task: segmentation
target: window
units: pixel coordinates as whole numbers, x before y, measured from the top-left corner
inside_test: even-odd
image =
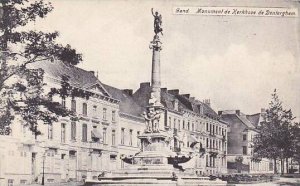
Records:
[[[112,121],[115,122],[116,120],[116,111],[112,111]]]
[[[190,130],[190,122],[188,122],[187,129]]]
[[[178,120],[178,130],[180,130],[180,126],[181,128],[180,123],[182,121]]]
[[[208,123],[206,123],[206,131],[209,131]]]
[[[76,122],[71,122],[71,140],[76,140]]]
[[[110,158],[110,160],[113,161],[115,161],[117,156],[116,155],[112,155],[111,153]]]
[[[97,110],[97,106],[95,105],[93,105],[93,108],[94,114]]]
[[[182,129],[185,129],[185,121],[183,119]]]
[[[20,185],[21,184],[23,185],[27,183],[27,180],[21,179],[20,181]]]
[[[137,147],[140,147],[140,141],[138,137],[140,135],[140,131],[137,131]]]
[[[107,109],[105,108],[103,108],[103,120],[106,120],[106,113]]]
[[[12,179],[8,179],[8,186],[13,186],[13,184],[14,180]]]
[[[53,138],[53,126],[54,125],[50,124],[48,126],[48,139],[52,140]]]
[[[132,137],[133,130],[130,130],[129,135],[129,145],[132,146],[133,145],[132,140],[133,140]]]
[[[125,138],[124,134],[125,136],[125,129],[123,127],[121,130],[121,144],[124,145]]]
[[[246,141],[247,139],[247,134],[243,134],[243,141]]]
[[[83,103],[83,109],[82,114],[85,116],[87,116],[87,104],[85,103]]]
[[[174,126],[172,127],[176,128],[176,119],[174,117],[174,125],[173,123]]]
[[[92,129],[91,134],[92,142],[97,142],[95,143],[99,142],[101,137],[99,133],[98,134],[97,126],[93,126],[93,131]]]
[[[124,169],[125,167],[124,161],[120,161],[121,163],[121,169]],[[123,156],[124,156],[124,154],[120,155]]]
[[[72,112],[76,112],[76,101],[77,100],[73,99],[71,101],[71,110]]]
[[[115,130],[112,130],[112,146],[115,146],[115,139],[116,137]]]
[[[209,145],[209,140],[210,139],[206,138],[206,146],[208,149]]]
[[[103,128],[103,143],[106,144],[107,144],[106,138],[107,130],[106,128]]]
[[[62,98],[62,105],[64,109],[66,106],[66,102],[65,98]]]
[[[61,142],[64,143],[65,143],[66,133],[66,125],[67,124],[63,123],[61,125]]]
[[[171,117],[169,117],[169,127],[171,127]]]
[[[192,131],[194,131],[194,123],[192,123]]]
[[[177,111],[178,111],[178,100],[176,98],[174,101],[174,110]]]
[[[87,126],[88,125],[84,124],[82,126],[82,140],[83,142],[87,142]]]
[[[206,157],[206,167],[208,167],[209,166],[208,159],[209,158],[207,154]]]
[[[247,146],[243,146],[243,155],[247,155]]]
[[[70,152],[69,150],[69,155],[70,159],[72,159],[76,158],[76,151],[72,150]]]

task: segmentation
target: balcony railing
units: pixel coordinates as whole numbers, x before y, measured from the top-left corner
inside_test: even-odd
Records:
[[[92,149],[99,150],[108,150],[109,146],[106,144],[105,144],[98,142],[88,142],[90,143],[89,147]]]

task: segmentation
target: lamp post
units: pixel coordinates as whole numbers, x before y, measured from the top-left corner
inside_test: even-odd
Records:
[[[44,176],[45,172],[44,174],[45,165],[46,153],[47,152],[45,152],[42,157],[43,157],[43,163],[42,176],[42,180],[41,185],[44,185]]]

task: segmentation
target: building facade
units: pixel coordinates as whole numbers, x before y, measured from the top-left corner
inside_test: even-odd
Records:
[[[92,71],[87,71],[58,61],[37,63],[31,68],[41,68],[45,70],[44,80],[45,84],[44,93],[50,92],[52,88],[61,89],[62,77],[68,77],[68,84],[77,90],[87,94],[90,96],[71,96],[63,98],[59,95],[52,95],[52,101],[60,103],[64,107],[75,113],[76,119],[69,117],[63,117],[51,125],[42,123],[38,125],[41,134],[37,136],[33,134],[17,115],[11,126],[13,132],[9,135],[0,135],[1,140],[0,149],[0,186],[36,183],[48,183],[78,181],[82,181],[87,178],[97,179],[99,175],[126,168],[130,165],[121,160],[122,156],[134,155],[140,151],[140,141],[137,137],[144,132],[146,126],[143,114],[147,106],[151,90],[150,83],[141,83],[140,88],[135,92],[129,89],[123,90],[101,83]],[[161,88],[161,102],[164,106],[164,113],[161,118],[159,126],[160,130],[168,131],[174,138],[170,141],[172,150],[181,153],[192,154],[194,158],[181,166],[186,171],[195,171],[199,176],[215,175],[227,173],[227,140],[228,124],[220,118],[216,112],[211,108],[208,100],[200,101],[187,94],[179,94],[179,90],[169,90]]]
[[[72,120],[68,117],[60,118],[59,121],[50,125],[39,123],[39,129],[42,135],[36,136],[30,131],[17,117],[12,124],[12,133],[7,136],[0,136],[1,140],[0,161],[0,181],[1,185],[14,185],[32,183],[41,183],[44,174],[44,183],[76,181],[81,181],[88,177],[95,178],[101,174],[124,167],[124,163],[119,159],[122,154],[130,155],[139,151],[139,141],[136,137],[144,130],[145,126],[143,118],[137,114],[142,113],[139,106],[131,99],[128,90],[121,90],[102,84],[95,76],[93,72],[86,71],[79,68],[56,61],[38,64],[33,68],[41,68],[45,70],[45,75],[44,80],[47,84],[44,88],[45,92],[49,91],[53,88],[61,88],[61,77],[67,75],[71,86],[83,91],[89,93],[90,97],[69,97],[62,99],[58,94],[52,97],[53,101],[61,103],[66,108],[75,112],[78,120]],[[136,110],[126,109],[132,106]]]
[[[209,102],[202,102],[192,97],[188,94],[179,94],[179,90],[168,90],[165,88],[161,88],[161,102],[165,108],[164,116],[160,123],[160,129],[175,133],[175,138],[172,147],[174,151],[181,151],[187,153],[196,153],[193,159],[184,165],[182,166],[187,170],[194,171],[199,175],[214,175],[227,173],[227,131],[228,131],[226,122],[221,120],[216,112],[211,109]],[[140,87],[133,95],[133,96],[137,103],[141,104],[144,108],[148,103],[144,100],[149,100],[151,90],[150,83],[140,83]]]
[[[227,121],[230,126],[230,130],[228,133],[228,156],[227,154],[228,160],[228,173],[249,173],[253,174],[268,173],[273,173],[273,162],[265,158],[257,158],[253,151],[253,140],[255,136],[258,132],[258,126],[262,120],[263,114],[246,115],[238,110],[231,110],[227,111],[219,111],[219,114],[223,120]]]

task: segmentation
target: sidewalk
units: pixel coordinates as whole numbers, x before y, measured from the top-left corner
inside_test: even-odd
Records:
[[[45,183],[45,186],[82,186],[85,184],[82,182],[64,182],[60,183]],[[23,186],[41,186],[41,184],[29,184],[31,185],[26,184],[26,185]],[[18,186],[22,186],[24,185],[20,185]]]

